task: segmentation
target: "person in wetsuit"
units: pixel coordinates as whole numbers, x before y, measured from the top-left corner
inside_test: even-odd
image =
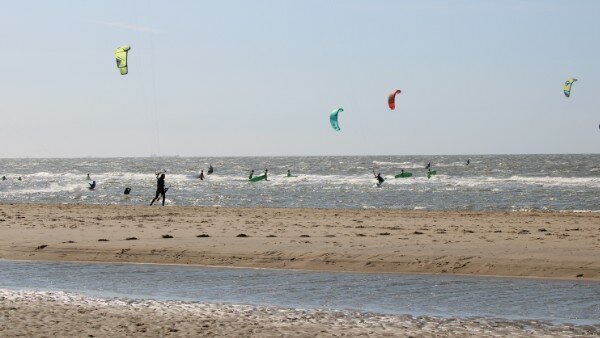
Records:
[[[264,174],[264,180],[267,181],[268,181],[267,177],[268,169],[265,169]]]
[[[165,187],[165,174],[163,173],[157,173],[157,187],[156,194],[154,198],[149,205],[153,205],[154,202],[158,200],[160,195],[162,195],[162,204],[164,207],[165,201],[165,196],[166,192]]]
[[[385,180],[381,175],[381,173],[378,173],[375,177],[377,180],[379,185],[381,185]]]
[[[93,183],[88,183],[89,185],[88,189],[91,190],[93,190],[96,186],[96,182],[94,181],[91,182]]]
[[[201,170],[201,172],[199,176],[200,180],[203,180],[205,176],[203,170]]]
[[[430,169],[431,167],[431,163],[430,162],[426,165],[425,169]]]
[[[212,174],[214,170],[212,164],[210,164],[207,172],[208,175]]]
[[[287,173],[287,177],[292,177],[291,172],[288,168]]]
[[[131,191],[131,188],[127,187],[126,187],[124,191],[125,196],[126,195],[129,195]]]
[[[252,169],[249,176],[249,179],[252,179],[254,174],[254,170]]]

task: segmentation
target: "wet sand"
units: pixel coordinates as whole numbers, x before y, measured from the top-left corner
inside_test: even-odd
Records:
[[[0,335],[8,336],[116,337],[144,336],[203,337],[306,337],[359,336],[420,337],[447,336],[454,337],[477,336],[504,336],[519,337],[542,336],[593,336],[600,333],[600,326],[555,325],[538,321],[510,321],[490,319],[462,319],[382,315],[357,312],[289,309],[255,306],[175,302],[108,300],[58,292],[37,292],[0,290],[0,311],[4,320],[0,321]]]
[[[233,208],[206,207],[81,205],[0,204],[0,258],[10,259],[190,264],[225,266],[369,272],[467,274],[600,280],[600,213],[429,211]]]

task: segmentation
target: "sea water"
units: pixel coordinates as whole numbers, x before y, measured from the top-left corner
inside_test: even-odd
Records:
[[[600,325],[600,282],[459,276],[320,272],[265,269],[229,268],[144,264],[67,263],[25,262],[0,260],[0,289],[40,291],[58,291],[73,292],[94,297],[131,299],[174,300],[189,302],[228,303],[310,309],[341,310],[434,317],[487,318],[514,320],[542,320],[557,324]]]
[[[156,187],[155,171],[166,170],[167,200],[168,205],[267,207],[420,209],[433,210],[515,210],[600,211],[600,155],[463,155],[459,156],[362,156],[340,157],[255,157],[189,158],[179,157],[159,158],[0,159],[0,176],[6,175],[8,180],[0,181],[0,201],[7,202],[71,203],[141,205],[149,203],[154,195]],[[253,168],[258,176],[265,168],[269,170],[268,181],[248,182],[248,174]],[[413,173],[413,177],[400,179],[393,178],[402,169]],[[377,187],[373,172],[381,174],[387,179],[381,187]],[[88,190],[87,173],[98,183],[94,190]],[[429,163],[438,174],[428,179],[425,166]],[[210,176],[206,171],[210,163],[216,171]],[[206,177],[202,182],[197,176],[203,168]],[[122,194],[126,186],[132,188],[130,196]],[[288,169],[298,177],[285,177]]]

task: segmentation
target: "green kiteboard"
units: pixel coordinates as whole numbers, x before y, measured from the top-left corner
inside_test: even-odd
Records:
[[[412,177],[413,174],[410,172],[405,172],[395,175],[395,178],[403,178]]]
[[[248,180],[251,182],[255,182],[263,180],[266,180],[266,175],[262,174],[264,175],[255,176]]]
[[[437,171],[433,170],[434,171],[428,171],[427,175],[428,179],[432,176],[437,175]]]

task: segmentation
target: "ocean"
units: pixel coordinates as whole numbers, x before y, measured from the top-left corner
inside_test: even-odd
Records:
[[[422,210],[498,210],[505,211],[538,210],[600,212],[600,154],[583,155],[465,155],[443,156],[334,156],[312,157],[221,157],[213,158],[191,157],[111,158],[36,159],[0,159],[0,176],[7,176],[6,181],[0,181],[0,199],[6,203],[52,203],[141,205],[148,204],[154,195],[156,187],[155,171],[166,170],[167,200],[168,205],[220,206],[227,207],[336,208],[369,208]],[[253,168],[258,176],[265,168],[269,170],[268,181],[248,182],[248,174]],[[201,169],[206,171],[210,163],[216,170],[202,181],[197,177]],[[386,180],[379,188],[372,173],[382,173]],[[413,177],[397,179],[393,176],[402,170],[413,173]],[[428,179],[425,167],[429,162],[437,174]],[[98,186],[92,191],[88,190],[87,172]],[[130,196],[122,193],[126,187],[132,188]],[[288,169],[297,177],[285,177]]]

